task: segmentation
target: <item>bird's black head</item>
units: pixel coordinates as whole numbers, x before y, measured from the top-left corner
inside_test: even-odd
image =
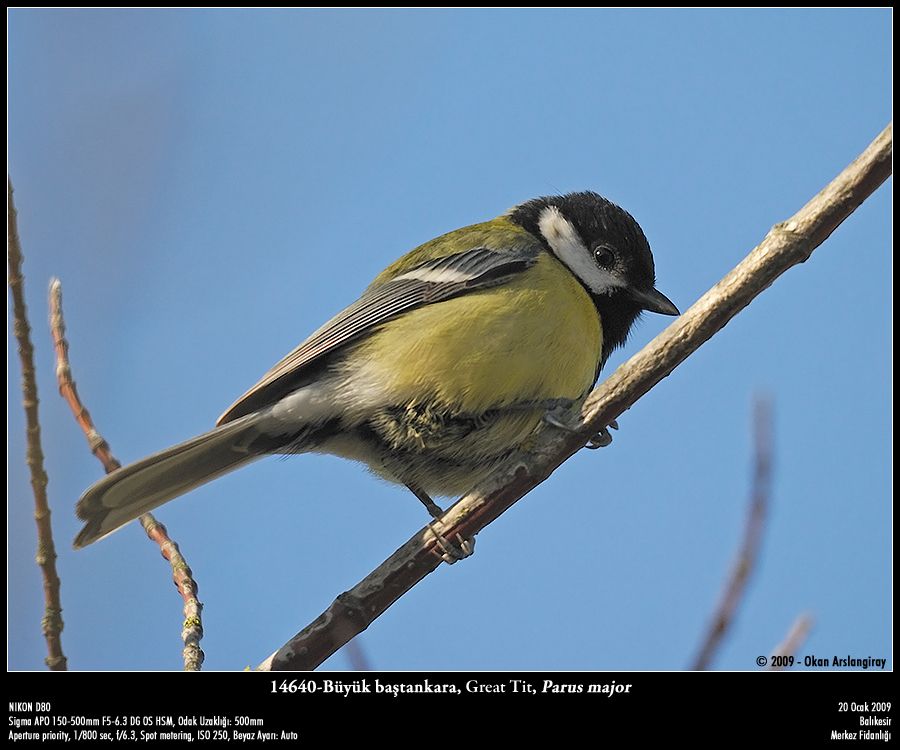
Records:
[[[643,310],[669,315],[680,314],[674,304],[655,288],[654,264],[648,241],[639,225],[628,212],[593,192],[579,192],[565,195],[538,198],[519,205],[509,212],[509,218],[540,239],[547,249],[568,268],[590,294],[597,307],[603,327],[602,367],[611,352],[624,343],[633,324]]]

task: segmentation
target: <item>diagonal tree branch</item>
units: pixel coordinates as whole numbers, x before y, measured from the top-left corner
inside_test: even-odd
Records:
[[[201,613],[203,607],[197,597],[198,587],[193,578],[191,570],[175,542],[168,536],[165,526],[158,522],[151,513],[140,516],[140,522],[149,538],[159,546],[162,555],[171,565],[174,582],[184,602],[184,620],[182,632],[184,669],[188,671],[199,671],[205,657],[199,643],[203,635]],[[87,439],[91,450],[101,463],[108,474],[121,466],[104,438],[98,432],[88,411],[78,395],[68,356],[69,344],[65,336],[65,324],[62,307],[62,288],[59,279],[52,279],[49,292],[50,325],[56,356],[56,373],[60,394],[67,403]]]
[[[42,620],[42,630],[47,643],[48,655],[45,662],[50,669],[56,671],[67,671],[67,660],[62,650],[61,635],[63,624],[60,596],[60,581],[56,568],[56,553],[52,534],[51,515],[47,493],[47,476],[44,469],[38,408],[39,404],[30,331],[24,294],[24,278],[21,269],[23,258],[17,225],[17,215],[13,198],[13,186],[8,176],[8,281],[13,301],[14,330],[22,369],[22,388],[27,430],[27,457],[35,503],[35,519],[37,527],[38,547],[36,560],[42,572],[45,603],[45,611]]]
[[[892,169],[892,122],[856,160],[786,222],[776,225],[749,255],[661,334],[631,358],[590,394],[582,410],[580,427],[570,433],[546,430],[538,449],[507,471],[498,472],[491,480],[456,502],[433,527],[447,538],[471,538],[547,477],[592,437],[631,406],[689,356],[789,268],[803,262],[870,195],[890,176]],[[440,565],[440,552],[436,547],[434,532],[426,526],[347,593],[340,594],[330,607],[261,664],[259,670],[313,669],[371,623],[405,592]]]
[[[749,510],[739,551],[697,656],[691,670],[708,670],[734,618],[745,593],[747,584],[757,562],[769,504],[772,469],[772,413],[770,400],[757,397],[754,408],[754,457],[752,486]]]

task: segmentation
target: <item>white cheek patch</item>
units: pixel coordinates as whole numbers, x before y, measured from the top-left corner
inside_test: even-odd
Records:
[[[549,245],[555,256],[579,279],[593,292],[599,294],[607,293],[614,288],[624,286],[623,282],[615,275],[595,263],[571,222],[565,218],[556,206],[548,206],[542,210],[538,223],[539,230]]]

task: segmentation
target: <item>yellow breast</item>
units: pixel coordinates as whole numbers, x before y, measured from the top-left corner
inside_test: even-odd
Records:
[[[365,369],[396,404],[434,399],[452,409],[476,414],[490,409],[523,402],[560,398],[579,399],[593,383],[601,352],[602,330],[595,306],[583,288],[557,260],[546,253],[533,267],[505,284],[419,308],[381,327],[362,343],[352,360]]]

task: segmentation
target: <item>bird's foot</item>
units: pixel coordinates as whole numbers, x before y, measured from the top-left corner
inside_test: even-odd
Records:
[[[437,545],[442,552],[441,559],[451,565],[474,554],[475,538],[464,539],[457,533],[458,545],[447,539],[436,529],[431,521],[428,526],[436,538]],[[415,485],[407,484],[408,488],[423,504],[433,519],[439,520],[444,512],[432,499],[427,493]]]
[[[616,420],[611,420],[609,424],[588,440],[585,447],[589,449],[596,449],[609,446],[612,442],[612,436],[608,429],[618,430],[619,428]],[[566,419],[567,414],[561,414],[557,409],[551,409],[546,412],[544,416],[544,422],[559,429],[569,432],[576,432],[578,428],[577,424],[568,423]]]
[[[438,546],[442,552],[441,559],[451,565],[470,556],[474,553],[475,542],[475,538],[467,539],[463,539],[461,535],[457,533],[456,537],[458,544],[455,544],[444,537],[435,527],[433,522],[429,522],[428,527],[434,535]]]
[[[612,443],[613,439],[609,429],[618,430],[619,428],[616,420],[612,420],[610,423],[590,439],[585,446],[587,448],[593,450],[609,446]]]

